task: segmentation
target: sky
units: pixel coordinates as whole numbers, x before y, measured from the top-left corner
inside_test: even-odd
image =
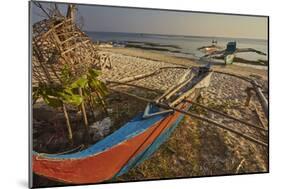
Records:
[[[172,35],[204,36],[221,37],[243,38],[260,39],[267,39],[267,17],[240,16],[234,15],[209,14],[205,13],[183,12],[159,10],[141,9],[114,7],[107,7],[83,5],[78,5],[78,17],[83,16],[84,24],[83,30],[88,31],[118,32],[137,33],[167,34]],[[39,10],[33,6],[32,11],[32,23],[33,23],[43,18],[38,16]],[[66,11],[66,5],[58,5],[64,14]]]

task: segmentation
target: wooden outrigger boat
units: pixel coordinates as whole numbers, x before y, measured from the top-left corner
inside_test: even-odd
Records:
[[[206,87],[209,83],[212,73],[208,67],[198,67],[187,71],[186,77],[177,85],[171,88],[157,99],[148,104],[144,112],[138,115],[127,123],[122,127],[107,137],[86,149],[79,152],[68,154],[42,154],[33,152],[33,159],[32,163],[33,171],[37,174],[55,180],[66,183],[77,184],[84,183],[97,183],[102,182],[123,174],[149,157],[170,135],[185,115],[177,111],[161,107],[159,104],[165,105],[176,108],[183,111],[187,111],[192,105],[184,100],[192,100],[196,99],[201,88]]]
[[[206,54],[200,59],[204,58],[208,58],[208,60],[213,57],[215,56],[218,58],[223,58],[225,64],[233,64],[234,61],[237,53],[253,52],[258,54],[266,56],[266,53],[260,51],[252,48],[237,48],[237,46],[236,41],[230,41],[232,42],[228,42],[225,49],[224,49],[220,46],[214,44],[214,42],[212,42],[212,45],[208,46],[203,46],[197,49],[200,51]]]

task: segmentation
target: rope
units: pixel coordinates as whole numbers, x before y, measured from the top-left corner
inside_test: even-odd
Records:
[[[84,147],[84,145],[83,144],[79,145],[79,146],[69,150],[57,153],[51,154],[52,155],[60,155],[67,154],[71,152],[78,151],[76,150],[81,151]],[[37,160],[41,160],[38,158],[41,156],[47,155],[47,153],[38,153],[38,156],[36,158]]]

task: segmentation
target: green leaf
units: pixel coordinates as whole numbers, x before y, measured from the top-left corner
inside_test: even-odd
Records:
[[[84,88],[86,85],[88,81],[86,77],[87,76],[83,76],[77,80],[70,85],[70,88],[74,89],[75,88]]]
[[[64,84],[67,84],[70,80],[71,74],[70,67],[66,64],[65,64],[61,71],[61,78]]]
[[[68,104],[75,105],[73,106],[78,106],[82,103],[83,99],[80,95],[73,94],[61,93],[60,94],[62,101]]]
[[[33,87],[32,97],[33,103],[34,105],[38,99],[39,99],[41,95],[41,91],[39,87]]]
[[[100,71],[93,69],[91,69],[87,72],[89,72],[89,77],[93,79],[94,79],[100,75],[102,73]]]
[[[46,104],[50,106],[55,108],[63,106],[62,105],[62,101],[56,98],[52,98],[48,96],[44,96],[43,98]]]

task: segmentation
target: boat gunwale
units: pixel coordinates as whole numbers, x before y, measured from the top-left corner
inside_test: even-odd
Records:
[[[35,151],[33,151],[33,156],[39,160],[46,160],[61,161],[71,159],[73,160],[78,159],[85,159],[89,157],[95,156],[117,146],[130,139],[143,133],[152,126],[159,123],[160,122],[168,116],[171,112],[167,112],[167,113],[159,115],[154,116],[149,118],[144,118],[138,121],[141,121],[136,125],[131,125],[130,123],[134,122],[133,120],[140,116],[144,113],[141,113],[128,122],[119,129],[111,134],[107,136],[103,139],[92,145],[86,149],[85,149],[81,151],[69,154],[55,154],[39,153]],[[133,133],[125,135],[124,134],[125,137],[120,139],[119,141],[101,149],[94,149],[92,148],[97,148],[98,145],[104,145],[101,143],[105,143],[105,140],[109,140],[116,135],[120,133],[127,128],[134,126],[136,129]],[[150,124],[143,123],[153,119],[157,119],[156,121]],[[138,128],[138,127],[140,125],[144,127]],[[93,151],[95,152],[91,152],[91,148]],[[86,153],[83,156],[82,153]],[[72,157],[75,156],[76,154],[76,157]],[[78,155],[81,154],[80,156]]]
[[[149,117],[143,117],[144,112],[143,112],[136,116],[131,120],[121,127],[118,130],[107,136],[103,139],[92,145],[86,149],[74,153],[68,154],[57,154],[39,153],[35,151],[33,151],[33,156],[39,160],[60,161],[62,161],[70,159],[74,160],[77,159],[85,159],[90,157],[95,156],[119,145],[135,136],[139,135],[144,132],[149,128],[159,122],[166,118],[168,115],[176,113],[173,111],[170,112],[168,111],[161,114],[157,114],[153,116]],[[119,139],[116,143],[112,143],[108,146],[102,147],[102,149],[98,149],[99,144],[100,145],[104,145],[105,141],[109,140],[120,133],[124,130],[133,126],[129,123],[133,123],[135,121],[139,121],[138,125],[134,125],[134,128],[136,128],[140,125],[144,127],[139,128],[129,132],[127,130],[127,135],[123,135],[126,137]],[[210,73],[204,73],[204,76],[200,75],[194,76],[197,77],[201,77],[198,83],[194,84],[190,90],[192,90],[193,87],[202,82],[202,80],[211,73],[210,71],[206,71]],[[148,124],[143,123],[154,119],[158,119],[155,122]],[[155,107],[160,108],[156,106],[154,104]],[[129,134],[132,133],[134,134]]]

